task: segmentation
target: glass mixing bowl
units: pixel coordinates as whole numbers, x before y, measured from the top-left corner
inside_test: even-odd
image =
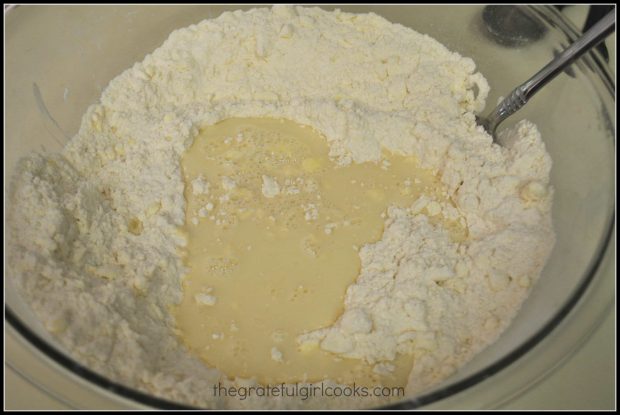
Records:
[[[503,128],[525,117],[538,125],[553,161],[551,180],[555,190],[553,218],[558,241],[537,285],[510,327],[498,341],[441,384],[419,396],[408,397],[395,408],[482,408],[495,406],[537,382],[580,346],[614,304],[614,272],[604,272],[604,267],[614,267],[615,111],[615,83],[599,53],[591,53],[543,89],[523,110],[507,121]],[[160,45],[172,31],[239,6],[21,6],[5,12],[6,79],[5,100],[5,171],[9,177],[17,160],[32,151],[55,152],[77,131],[82,116],[89,105],[97,101],[107,82]],[[502,44],[489,30],[489,20],[483,20],[484,6],[343,6],[343,11],[373,12],[435,38],[450,49],[474,60],[493,88],[486,107],[488,111],[498,99],[539,69],[578,36],[578,31],[553,8],[541,6],[520,8],[529,22],[522,34],[512,27],[524,41]],[[7,363],[22,375],[70,405],[83,408],[143,407],[172,408],[184,406],[180,403],[168,402],[108,380],[75,362],[40,325],[12,287],[10,269],[5,269],[6,332],[13,339],[7,353]],[[528,25],[534,24],[541,33],[528,40]]]

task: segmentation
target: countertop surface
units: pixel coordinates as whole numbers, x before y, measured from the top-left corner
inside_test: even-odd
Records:
[[[503,405],[501,409],[519,410],[572,409],[610,410],[616,408],[615,393],[615,309],[613,309],[588,341],[582,346],[580,350],[546,378],[530,388],[527,392]],[[68,409],[66,404],[39,389],[5,364],[5,409],[55,410]],[[587,6],[572,6],[563,11],[579,28],[584,23]],[[615,34],[606,41],[610,54],[610,66],[615,78]]]

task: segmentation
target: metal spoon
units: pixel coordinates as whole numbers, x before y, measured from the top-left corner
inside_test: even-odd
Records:
[[[553,60],[525,82],[517,87],[505,98],[499,104],[486,118],[477,117],[477,121],[493,138],[494,142],[498,143],[496,132],[498,125],[525,105],[531,97],[567,67],[589,50],[594,47],[615,30],[615,12],[611,11]]]

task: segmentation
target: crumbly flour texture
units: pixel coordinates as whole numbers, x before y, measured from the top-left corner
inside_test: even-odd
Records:
[[[506,147],[498,146],[475,122],[475,114],[483,109],[489,87],[472,60],[451,52],[435,40],[373,14],[357,15],[310,8],[280,6],[229,13],[174,32],[160,48],[110,82],[99,103],[88,108],[78,133],[58,155],[33,155],[20,162],[12,183],[8,208],[8,273],[41,322],[76,360],[118,382],[166,399],[216,408],[251,407],[352,407],[378,404],[368,399],[226,398],[212,396],[214,382],[251,386],[253,380],[224,380],[221,373],[191,356],[177,341],[169,306],[180,301],[183,264],[178,252],[185,242],[178,230],[185,220],[184,184],[179,160],[201,127],[232,117],[281,117],[314,127],[328,138],[331,159],[340,164],[382,160],[382,151],[416,155],[422,166],[438,173],[452,203],[440,203],[423,196],[408,209],[389,208],[382,240],[360,248],[361,274],[346,292],[344,313],[332,326],[300,335],[299,343],[314,342],[339,356],[365,359],[379,371],[390,371],[390,362],[398,352],[415,354],[406,393],[415,395],[442,381],[498,337],[513,318],[543,268],[554,242],[550,211],[552,194],[549,182],[550,160],[536,126],[524,120],[505,134]],[[447,230],[428,221],[435,214],[463,221],[468,233],[465,241],[452,241]],[[266,177],[264,187],[266,198],[276,190]]]

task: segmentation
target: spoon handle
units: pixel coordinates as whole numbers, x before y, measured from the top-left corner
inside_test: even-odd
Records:
[[[523,107],[534,94],[554,78],[567,67],[589,50],[594,47],[615,30],[615,12],[611,11],[594,25],[582,36],[573,43],[554,59],[529,79],[517,87],[505,98],[500,103],[491,113],[487,118],[485,128],[494,137],[498,124]]]

